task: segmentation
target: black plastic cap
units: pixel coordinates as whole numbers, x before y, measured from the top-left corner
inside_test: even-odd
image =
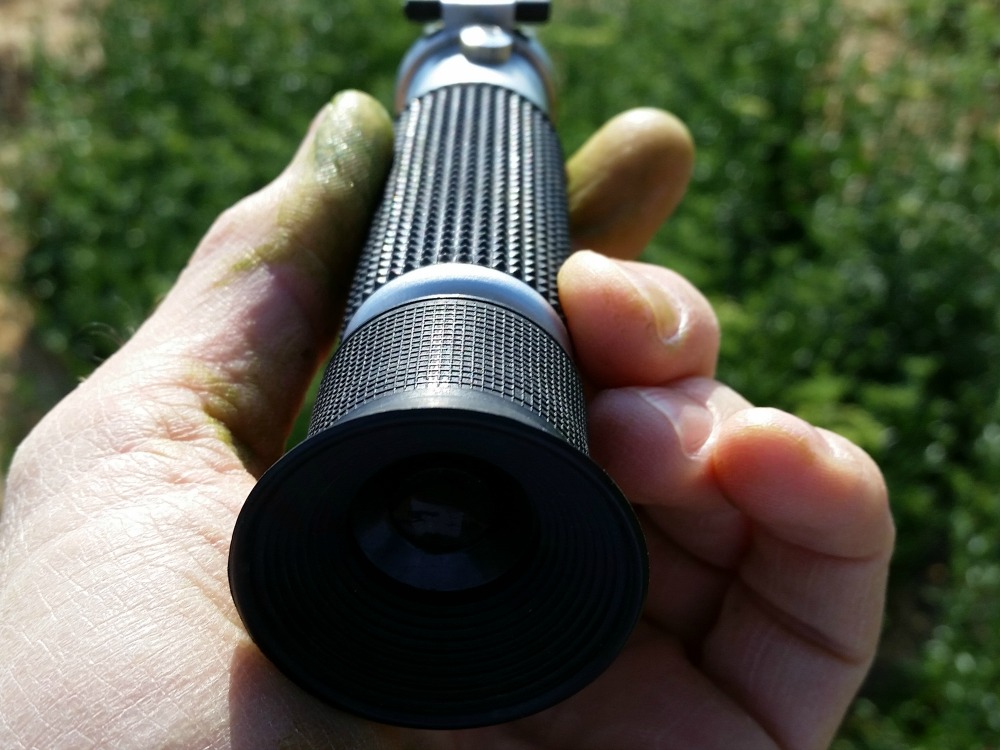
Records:
[[[431,23],[442,18],[442,9],[440,0],[407,0],[404,7],[404,13],[410,21],[421,23]],[[518,0],[515,6],[515,20],[521,23],[544,23],[549,20],[551,4],[549,0]]]
[[[414,22],[421,23],[430,23],[441,19],[441,5],[439,0],[407,0],[404,7],[404,12],[407,19]]]

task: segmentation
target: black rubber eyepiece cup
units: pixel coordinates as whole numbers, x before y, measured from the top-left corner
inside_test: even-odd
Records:
[[[277,666],[302,687],[331,704],[383,723],[434,728],[470,727],[507,721],[548,708],[590,683],[618,654],[633,628],[645,594],[644,553],[633,515],[612,482],[584,455],[560,438],[511,418],[460,409],[428,407],[353,418],[305,442],[264,475],[244,506],[232,542],[230,580],[239,613],[258,646]]]

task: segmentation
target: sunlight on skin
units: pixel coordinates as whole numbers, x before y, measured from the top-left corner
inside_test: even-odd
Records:
[[[222,214],[159,309],[126,345],[50,414],[21,446],[11,470],[0,544],[0,747],[113,746],[420,748],[526,749],[531,748],[822,748],[828,743],[874,655],[893,534],[883,484],[869,457],[850,444],[775,410],[755,408],[713,378],[719,330],[710,306],[692,286],[671,271],[632,262],[681,197],[694,161],[690,135],[672,116],[646,109],[620,115],[568,162],[574,242],[600,252],[577,252],[560,272],[560,295],[583,374],[589,383],[592,451],[637,505],[651,553],[651,594],[642,623],[616,664],[580,694],[548,711],[512,724],[460,732],[417,732],[373,725],[323,706],[283,678],[247,639],[229,597],[226,568],[231,526],[257,475],[278,457],[311,376],[333,342],[353,264],[391,155],[391,121],[372,99],[351,91],[324,108],[290,166],[271,185]]]

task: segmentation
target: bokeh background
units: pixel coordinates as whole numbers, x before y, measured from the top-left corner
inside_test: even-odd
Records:
[[[607,118],[628,107],[652,105],[672,110],[688,123],[700,148],[693,183],[680,211],[649,248],[647,259],[673,267],[697,283],[717,306],[724,332],[720,376],[758,403],[778,406],[847,435],[872,453],[886,472],[899,531],[881,655],[834,746],[837,750],[1000,749],[1000,8],[989,0],[556,0],[553,22],[540,32],[559,72],[559,129],[569,152]],[[389,103],[397,62],[417,32],[403,21],[397,0],[99,0],[0,0],[0,458],[5,466],[16,443],[47,408],[121,344],[157,303],[216,214],[279,172],[317,109],[339,89],[362,88]]]

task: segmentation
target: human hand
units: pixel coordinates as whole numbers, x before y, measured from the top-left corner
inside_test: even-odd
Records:
[[[271,747],[281,745],[354,748],[813,748],[827,744],[874,656],[893,532],[882,481],[870,459],[850,443],[774,410],[755,408],[712,378],[719,334],[709,305],[688,283],[666,270],[585,252],[574,255],[560,273],[560,294],[582,371],[589,382],[592,451],[636,504],[651,548],[651,587],[645,617],[618,662],[580,694],[547,711],[516,723],[462,732],[421,732],[376,726],[321,705],[280,675],[249,641],[232,606],[226,574],[228,543],[239,507],[263,469],[277,458],[310,378],[332,342],[351,269],[391,154],[391,124],[369,98],[349,92],[322,111],[291,165],[274,183],[220,216],[160,308],[124,347],[49,414],[20,448],[11,469],[0,537],[0,747]],[[576,244],[622,259],[634,258],[682,195],[693,158],[686,130],[665,114],[643,109],[615,119],[570,160],[572,224]]]

